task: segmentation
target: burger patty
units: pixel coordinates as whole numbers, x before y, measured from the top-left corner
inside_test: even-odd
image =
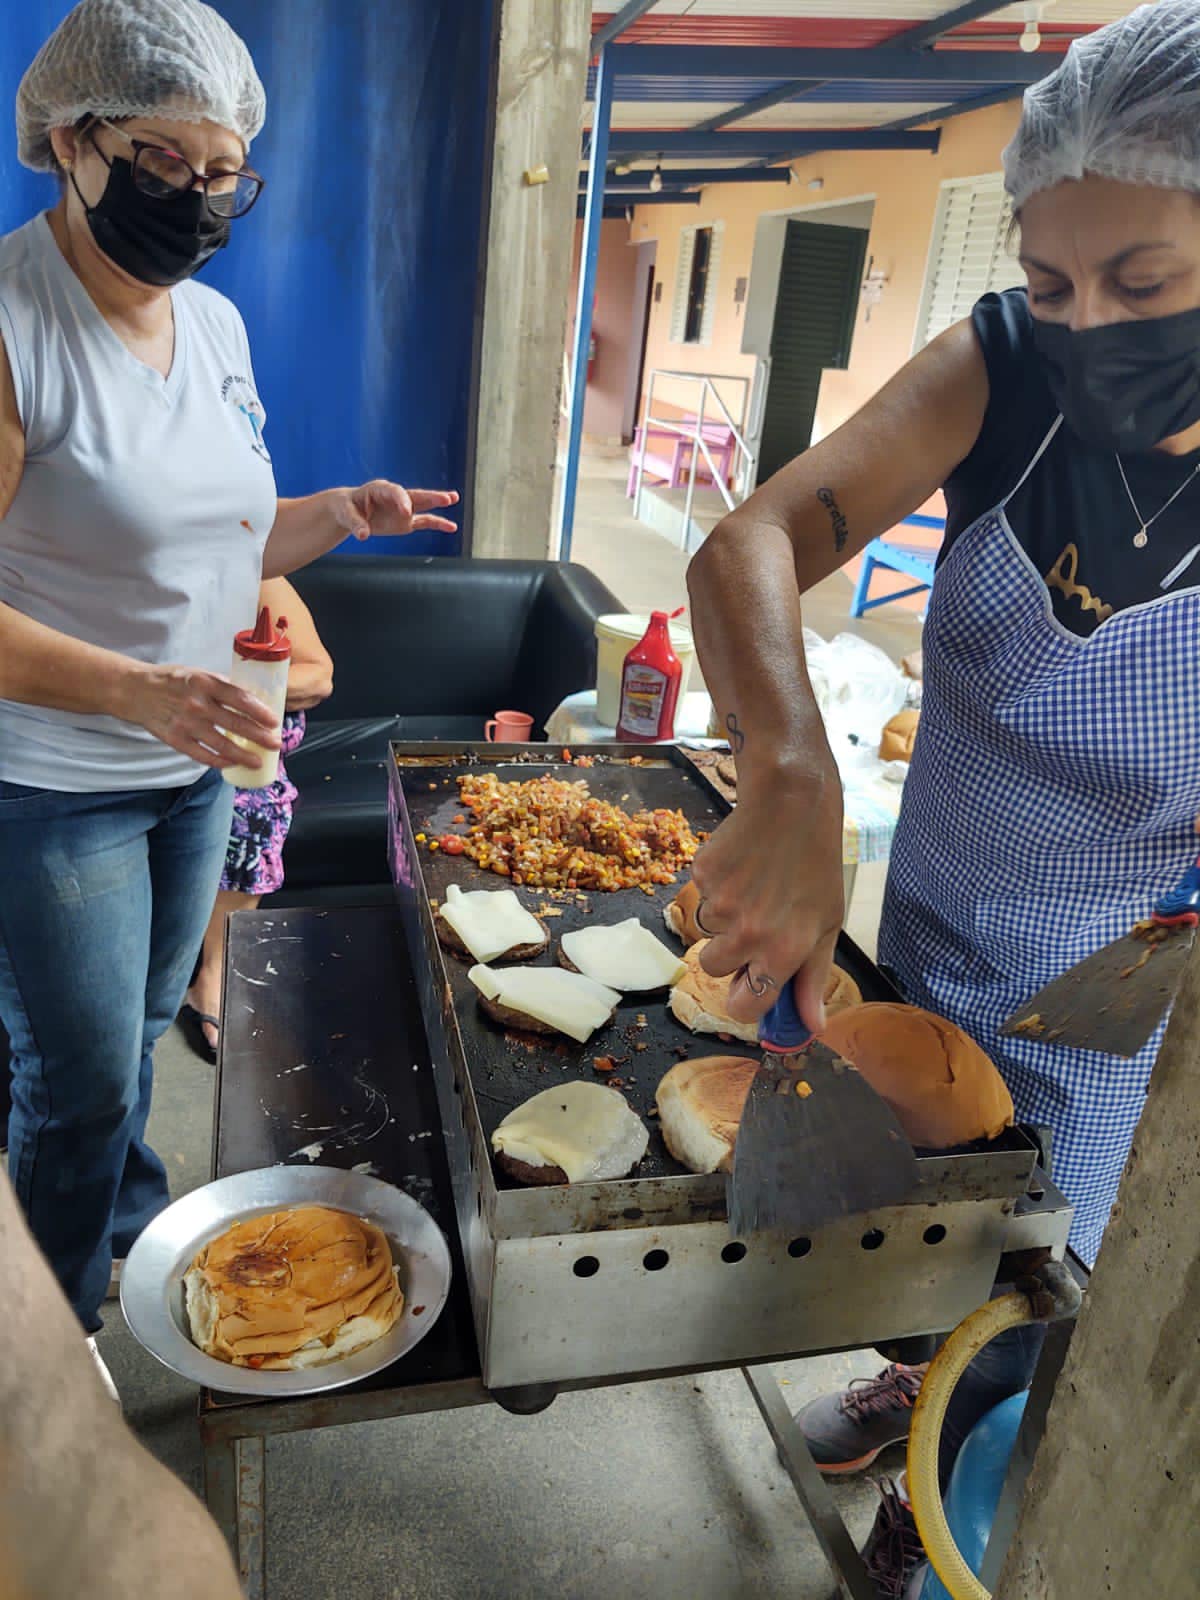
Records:
[[[544,937],[540,943],[515,946],[495,957],[488,964],[500,962],[513,964],[531,960],[542,954],[549,944],[549,931],[543,919],[536,918]],[[435,914],[435,931],[440,944],[454,955],[473,962],[477,959],[439,910]]]

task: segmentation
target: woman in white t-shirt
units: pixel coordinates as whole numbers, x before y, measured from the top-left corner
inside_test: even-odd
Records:
[[[218,771],[243,758],[228,732],[272,742],[269,711],[225,679],[234,632],[252,623],[260,581],[295,570],[347,538],[454,527],[438,514],[458,497],[378,481],[292,500],[278,499],[244,327],[231,303],[190,279],[233,236],[263,187],[246,158],[266,112],[263,90],[245,46],[216,12],[195,0],[82,0],[49,38],[18,91],[19,156],[27,166],[60,174],[60,203],[0,241],[0,1014],[12,1042],[11,1174],[34,1231],[89,1336],[97,1331],[112,1264],[168,1199],[164,1166],[145,1143],[153,1047],[182,1002],[222,868],[233,793]]]

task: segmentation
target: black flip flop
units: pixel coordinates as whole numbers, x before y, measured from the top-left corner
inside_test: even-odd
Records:
[[[217,1061],[217,1052],[209,1042],[204,1031],[203,1024],[207,1023],[220,1031],[220,1020],[210,1015],[201,1013],[189,1004],[184,1003],[176,1018],[192,1051],[211,1065],[215,1065]]]

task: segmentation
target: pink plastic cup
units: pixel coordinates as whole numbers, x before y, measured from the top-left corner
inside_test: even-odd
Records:
[[[498,711],[493,719],[487,722],[485,728],[485,737],[488,742],[499,742],[509,744],[525,743],[530,741],[533,726],[533,716],[513,711]]]

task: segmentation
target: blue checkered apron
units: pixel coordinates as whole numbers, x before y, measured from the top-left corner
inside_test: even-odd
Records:
[[[1076,1207],[1072,1244],[1089,1264],[1095,1259],[1139,1116],[1162,1031],[1132,1061],[999,1035],[1000,1024],[1043,985],[1129,928],[1177,879],[1195,854],[1194,820],[1200,800],[1200,589],[1192,588],[1113,614],[1087,638],[1075,636],[1055,619],[1047,586],[1013,534],[1005,509],[1013,494],[959,536],[936,574],[923,635],[925,682],[920,726],[891,860],[879,948],[907,999],[957,1022],[992,1056],[1009,1085],[1019,1120],[1049,1125],[1055,1138],[1055,1179]],[[1020,482],[1033,472],[1058,428],[1057,422]]]

